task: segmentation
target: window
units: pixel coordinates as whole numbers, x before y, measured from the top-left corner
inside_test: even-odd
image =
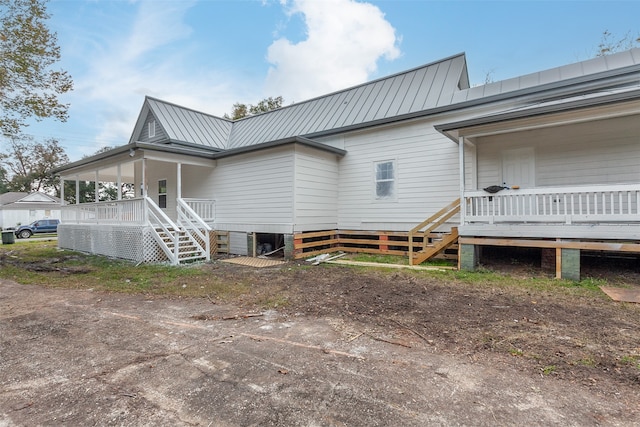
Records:
[[[159,180],[158,183],[158,206],[161,208],[166,208],[167,206],[167,180],[165,179],[163,180]]]
[[[392,161],[375,162],[375,194],[377,199],[390,199],[395,197],[395,161]]]
[[[151,138],[155,137],[156,131],[156,124],[155,120],[153,120],[148,123],[148,134],[149,138]]]

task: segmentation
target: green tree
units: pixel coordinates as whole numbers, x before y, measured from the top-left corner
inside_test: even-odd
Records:
[[[79,181],[78,187],[79,203],[91,203],[95,202],[95,181]],[[98,195],[99,201],[110,201],[118,199],[118,188],[116,183],[106,182],[99,182]],[[70,204],[76,204],[76,186],[75,181],[65,181],[64,194],[64,199]],[[123,198],[129,198],[135,195],[135,187],[133,183],[123,183],[121,185],[121,193]],[[102,153],[110,151],[114,147],[106,146],[99,149],[94,154],[82,156],[86,158]]]
[[[4,135],[17,135],[26,125],[25,120],[29,118],[41,119],[52,117],[65,122],[67,118],[68,105],[59,102],[58,96],[72,90],[72,80],[68,72],[52,69],[60,58],[60,49],[58,45],[56,33],[50,31],[46,24],[49,15],[46,10],[46,0],[0,0],[0,133]]]
[[[0,153],[0,157],[3,161],[3,165],[7,168],[6,172],[11,176],[7,183],[7,188],[11,191],[29,192],[34,191],[41,191],[55,194],[59,194],[59,185],[55,177],[50,174],[51,170],[69,162],[67,155],[56,139],[52,138],[39,142],[28,136],[14,136],[9,139],[7,152]]]
[[[8,183],[7,172],[4,167],[0,166],[0,195],[9,191],[8,187]]]
[[[284,101],[282,96],[274,97],[269,97],[259,101],[256,105],[237,103],[233,104],[231,115],[225,114],[224,118],[233,120],[237,120],[245,117],[259,114],[278,109],[282,107]]]

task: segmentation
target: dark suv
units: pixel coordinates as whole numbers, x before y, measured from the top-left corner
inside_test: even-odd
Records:
[[[18,227],[15,231],[15,235],[19,238],[28,238],[32,235],[36,233],[56,233],[58,225],[60,221],[57,219],[40,219],[42,220],[35,221],[28,225],[23,225]]]

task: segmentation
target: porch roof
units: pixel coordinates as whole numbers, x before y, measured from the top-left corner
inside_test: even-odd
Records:
[[[601,91],[526,105],[522,107],[488,115],[480,116],[465,120],[435,125],[436,130],[458,143],[460,137],[472,138],[481,136],[492,135],[517,131],[592,120],[640,114],[640,84],[636,84],[611,90]]]
[[[121,157],[128,152],[131,157],[135,156],[137,150],[168,153],[180,155],[184,155],[207,160],[214,160],[220,158],[228,157],[289,144],[298,144],[335,154],[339,156],[345,156],[347,151],[317,142],[308,138],[300,137],[292,137],[250,146],[236,148],[231,150],[221,151],[204,147],[198,147],[179,145],[146,143],[138,141],[89,157],[80,160],[63,166],[52,171],[53,174],[59,175],[64,172],[101,162],[105,160],[117,157]]]

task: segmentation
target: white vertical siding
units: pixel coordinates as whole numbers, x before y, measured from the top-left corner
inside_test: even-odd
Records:
[[[183,198],[194,198],[213,199],[213,188],[211,185],[215,168],[209,167],[186,165],[182,164],[182,194]]]
[[[338,219],[338,160],[335,154],[325,152],[302,146],[297,146],[295,160],[295,222],[294,231],[298,232],[336,228]]]
[[[638,182],[640,178],[640,116],[603,120],[487,137],[478,139],[478,188],[502,182],[501,154],[503,150],[526,147],[535,147],[535,166],[536,186],[603,184]]]
[[[221,230],[247,232],[292,233],[294,218],[293,212],[294,196],[294,146],[286,146],[219,159],[216,166],[208,175],[191,173],[185,174],[184,185],[193,187],[199,193],[208,188],[208,193],[197,196],[211,198],[216,201],[216,228]]]
[[[247,233],[239,232],[229,232],[229,253],[236,255],[242,255],[246,256],[249,255],[247,240]]]
[[[147,194],[158,205],[158,180],[167,179],[167,206],[164,212],[172,219],[176,219],[177,215],[177,167],[175,163],[163,162],[152,160],[147,160],[146,179],[148,187]]]
[[[436,212],[459,196],[458,145],[434,130],[433,122],[423,120],[392,126],[387,126],[372,130],[354,133],[343,137],[344,145],[347,155],[339,160],[339,211],[338,228],[349,229],[406,231]],[[379,200],[375,199],[374,162],[386,160],[395,160],[396,197],[391,200]]]

